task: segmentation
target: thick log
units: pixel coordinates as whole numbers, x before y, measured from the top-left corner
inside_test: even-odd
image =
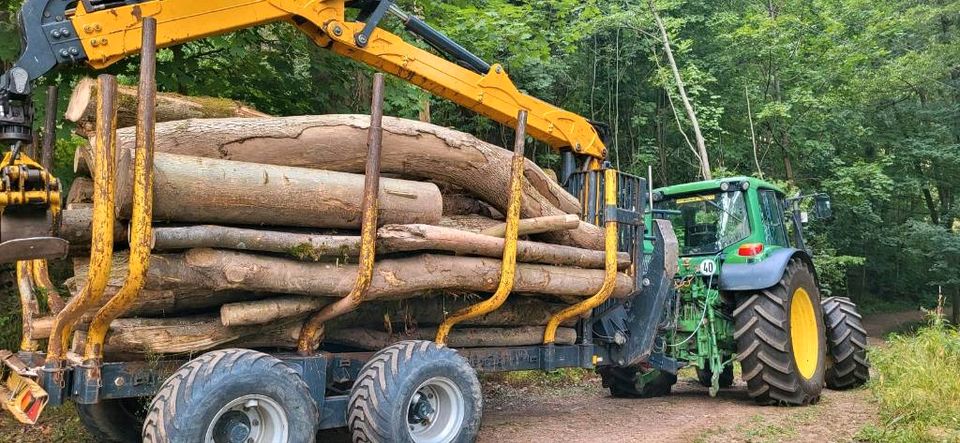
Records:
[[[359,228],[361,220],[360,205],[364,183],[363,175],[303,168],[285,167],[180,155],[156,153],[154,163],[155,170],[153,215],[156,220],[183,222],[216,223],[331,228]],[[381,180],[381,190],[379,202],[381,224],[398,223],[438,223],[442,215],[442,198],[436,184],[385,178]],[[124,150],[119,154],[117,192],[118,217],[129,218],[132,198],[132,151]]]
[[[70,209],[70,205],[77,204],[93,204],[93,180],[87,177],[76,177],[70,187],[66,201],[66,207]]]
[[[59,236],[64,239],[70,242],[71,250],[76,252],[89,250],[92,239],[92,223],[93,211],[92,204],[84,203],[76,203],[71,205],[62,212]],[[114,229],[114,241],[118,244],[125,244],[127,241],[127,223],[123,222],[116,222]]]
[[[521,219],[519,225],[518,235],[522,236],[554,232],[558,231],[574,229],[579,227],[580,220],[578,216],[573,214],[539,217],[536,218]],[[501,224],[485,229],[479,233],[485,235],[503,238],[505,234],[506,226],[505,222]]]
[[[245,118],[269,117],[269,116],[239,102],[228,99],[209,97],[190,97],[172,93],[160,92],[156,98],[156,120],[160,122],[198,118],[238,117]],[[93,133],[96,111],[96,81],[90,78],[83,78],[77,84],[72,93],[64,116],[66,120],[77,123],[75,131],[83,136]],[[133,86],[118,86],[118,97],[117,128],[133,127],[136,123],[137,105],[137,88]]]
[[[269,164],[323,169],[358,173],[364,170],[366,151],[366,133],[370,117],[361,115],[329,115],[259,119],[200,119],[162,123],[157,126],[157,151]],[[452,184],[469,191],[502,213],[506,210],[511,153],[461,132],[421,122],[388,117],[383,120],[384,131],[382,171],[420,179],[436,180]],[[522,218],[579,213],[580,203],[531,161],[526,162],[523,193]],[[602,249],[603,230],[582,221],[577,229],[543,235],[547,241],[592,249]],[[133,129],[124,129],[118,132],[119,145],[129,150],[133,147],[134,133]]]
[[[281,258],[210,249],[194,249],[183,255],[181,272],[177,273],[180,285],[191,285],[214,290],[239,290],[302,295],[343,297],[353,288],[357,266],[302,262]],[[401,299],[426,293],[458,291],[493,292],[498,285],[501,263],[498,259],[424,254],[412,257],[382,260],[375,265],[372,282],[366,296],[366,300]],[[517,266],[514,293],[583,297],[594,295],[602,284],[604,271],[522,263]],[[613,297],[624,297],[630,293],[633,285],[632,277],[619,273]]]
[[[543,340],[544,326],[523,326],[508,328],[453,328],[447,340],[447,345],[453,348],[524,346],[541,344]],[[372,329],[339,329],[328,332],[324,338],[324,343],[330,343],[350,346],[368,350],[378,350],[402,340],[425,340],[432,341],[436,336],[436,328],[430,327],[407,332],[393,334]],[[556,344],[573,344],[576,340],[576,333],[575,329],[562,327],[557,330]]]
[[[237,293],[307,295],[321,297],[343,297],[353,288],[357,265],[297,261],[285,258],[211,249],[195,249],[182,254],[152,255],[146,289],[175,291],[175,302],[210,305],[214,294]],[[501,263],[499,259],[423,254],[411,257],[380,260],[375,266],[373,279],[367,296],[368,300],[398,300],[426,294],[467,292],[493,292],[498,285]],[[517,266],[514,294],[538,294],[560,297],[582,298],[594,295],[602,284],[604,271],[522,263]],[[613,297],[625,297],[631,292],[633,285],[632,277],[619,273]],[[85,281],[86,269],[81,267],[70,281],[70,288],[79,287]]]
[[[340,325],[348,327],[384,327],[388,324],[397,330],[410,328],[420,324],[439,324],[449,315],[458,310],[481,301],[483,297],[432,297],[410,299],[391,302],[364,303],[360,308],[332,322],[333,327]],[[328,300],[305,296],[289,296],[225,304],[220,308],[220,322],[226,326],[244,326],[269,324],[313,312],[328,304]],[[508,300],[501,308],[481,317],[464,321],[461,326],[508,326],[545,325],[552,314],[557,312],[569,305],[546,302],[533,297],[515,297]],[[572,320],[568,325],[574,325]]]
[[[154,229],[154,250],[167,250],[209,248],[258,251],[289,254],[301,259],[317,260],[322,257],[357,257],[360,240],[358,236],[341,236],[269,231],[229,227],[204,225],[185,227],[162,227]],[[439,226],[414,224],[410,225],[387,225],[378,230],[377,254],[422,251],[443,251],[452,253],[496,258],[501,257],[504,245],[503,239]],[[604,252],[530,241],[518,241],[518,261],[525,263],[537,263],[595,269],[602,269],[604,265]],[[621,253],[618,257],[621,269],[629,266],[629,254]]]

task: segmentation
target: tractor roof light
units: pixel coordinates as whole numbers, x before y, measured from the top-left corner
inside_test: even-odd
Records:
[[[764,245],[761,243],[744,243],[739,247],[738,251],[738,255],[744,257],[755,257],[761,254],[764,249]]]

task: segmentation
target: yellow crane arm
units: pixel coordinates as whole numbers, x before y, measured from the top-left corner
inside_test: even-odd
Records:
[[[140,50],[142,18],[149,15],[158,21],[157,46],[166,47],[271,22],[288,21],[306,33],[317,45],[391,74],[503,124],[515,126],[519,110],[526,110],[529,116],[528,133],[556,149],[566,149],[601,160],[606,157],[606,149],[596,129],[587,119],[520,92],[500,65],[491,65],[488,72],[478,73],[404,41],[398,36],[377,27],[362,38],[363,45],[358,44],[357,36],[362,34],[367,23],[346,20],[346,0],[151,0],[87,11],[89,0],[78,2],[75,12],[69,19],[77,33],[88,64],[95,68],[104,68]]]

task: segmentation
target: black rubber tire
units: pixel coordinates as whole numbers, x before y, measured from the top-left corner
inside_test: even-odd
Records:
[[[666,372],[652,369],[656,374],[652,380],[644,384],[638,383],[639,373],[639,368],[605,366],[598,369],[602,379],[603,386],[609,388],[611,395],[616,398],[650,398],[670,395],[672,387],[677,381],[677,375]]]
[[[411,340],[399,342],[379,351],[361,369],[352,389],[347,409],[347,424],[354,442],[412,442],[408,421],[408,407],[419,386],[431,378],[440,377],[456,385],[463,397],[464,416],[460,431],[451,442],[472,442],[476,439],[480,426],[483,401],[481,387],[475,371],[464,358],[454,350],[430,341]]]
[[[825,333],[818,289],[812,272],[801,259],[792,258],[777,285],[750,295],[739,297],[738,308],[734,311],[735,323],[734,337],[737,341],[738,359],[741,363],[743,372],[742,379],[747,382],[749,396],[761,405],[805,405],[817,402],[823,389],[826,355]],[[817,331],[817,359],[813,372],[809,378],[802,376],[795,359],[791,333],[791,313],[793,298],[799,288],[804,289],[809,296]]]
[[[847,297],[830,297],[823,300],[822,304],[829,355],[828,364],[825,375],[826,386],[830,389],[837,390],[844,390],[863,386],[869,379],[869,364],[866,351],[867,339],[867,333],[862,324],[862,318],[858,311],[856,305]]]
[[[104,443],[136,443],[142,441],[141,432],[148,405],[143,398],[125,398],[119,399],[103,400],[95,404],[75,404],[78,416],[83,425],[96,441]]]
[[[719,388],[730,388],[734,383],[734,375],[733,366],[732,363],[724,366],[719,378]],[[712,379],[713,373],[712,368],[706,369],[696,368],[699,383],[703,386],[708,388],[712,386]]]
[[[185,364],[163,384],[151,403],[143,429],[143,441],[153,443],[167,442],[176,443],[191,443],[204,441],[206,430],[220,409],[232,401],[245,395],[258,394],[272,399],[283,409],[287,419],[286,427],[289,431],[289,442],[313,442],[316,438],[319,416],[318,409],[306,384],[295,370],[278,359],[266,354],[246,349],[226,349],[209,352]]]

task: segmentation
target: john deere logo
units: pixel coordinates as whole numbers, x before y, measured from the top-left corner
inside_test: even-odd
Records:
[[[711,259],[706,259],[701,261],[698,268],[699,273],[704,276],[711,276],[715,274],[716,270],[716,262]]]

